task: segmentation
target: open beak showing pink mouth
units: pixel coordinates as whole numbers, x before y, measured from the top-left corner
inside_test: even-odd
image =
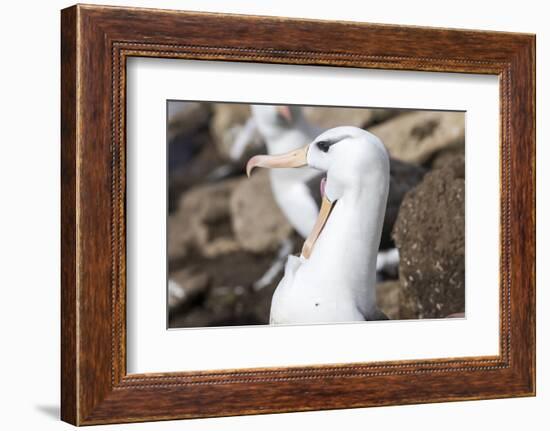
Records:
[[[257,155],[252,157],[248,162],[246,168],[247,177],[250,176],[254,168],[258,167],[271,168],[295,168],[307,166],[307,155],[309,144],[303,147],[280,155]],[[325,194],[325,190],[326,178],[322,178],[320,186],[322,199],[321,207],[313,229],[307,238],[302,249],[302,257],[309,259],[315,244],[327,221],[333,207],[334,203],[329,200]]]

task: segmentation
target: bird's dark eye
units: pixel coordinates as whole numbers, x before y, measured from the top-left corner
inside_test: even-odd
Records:
[[[316,145],[321,151],[326,153],[328,152],[330,147],[332,144],[332,142],[328,141],[318,141]]]

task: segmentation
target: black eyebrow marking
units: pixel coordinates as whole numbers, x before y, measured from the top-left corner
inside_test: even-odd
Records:
[[[319,149],[323,152],[327,153],[329,150],[330,146],[334,144],[334,142],[327,140],[321,140],[323,141],[318,141],[316,144]]]
[[[323,152],[327,153],[332,145],[342,140],[351,137],[348,135],[344,135],[339,137],[330,139],[331,140],[321,140],[317,142],[316,143],[317,147]]]

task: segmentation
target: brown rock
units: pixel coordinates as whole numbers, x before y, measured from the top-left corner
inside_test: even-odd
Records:
[[[427,162],[436,153],[444,148],[464,145],[465,127],[465,116],[463,112],[417,111],[398,116],[374,127],[368,129],[383,141],[392,157],[408,162],[420,164]]]
[[[418,318],[429,318],[444,317],[450,314],[464,311],[465,295],[464,287],[465,283],[465,210],[464,195],[465,189],[464,174],[458,175],[454,167],[446,167],[428,173],[420,184],[406,195],[402,203],[393,232],[394,239],[400,253],[400,280],[403,291],[403,301],[413,301],[416,306]]]
[[[377,304],[380,310],[385,313],[388,318],[392,320],[400,319],[399,299],[400,284],[398,280],[390,280],[379,283],[376,285],[377,299]]]
[[[433,169],[438,169],[448,167],[454,170],[455,174],[460,178],[465,178],[465,157],[464,148],[455,147],[450,149],[442,151],[435,156],[433,160],[431,165]]]
[[[381,122],[396,115],[401,111],[393,109],[349,108],[325,107],[303,107],[304,115],[308,121],[323,128],[331,128],[344,125],[349,126],[353,126],[362,128],[371,126],[373,124]]]
[[[239,183],[232,196],[230,201],[232,227],[239,245],[246,251],[257,253],[274,252],[280,245],[283,240],[291,235],[293,229],[275,202],[272,194],[268,170],[263,170],[256,173],[249,179]]]
[[[168,120],[168,141],[172,141],[177,135],[189,135],[207,126],[211,115],[209,104],[205,103],[173,101],[169,103]]]
[[[244,124],[251,115],[249,106],[246,104],[220,103],[213,103],[212,105],[213,115],[211,123],[211,131],[215,138],[219,138],[223,135],[224,131],[233,126],[239,124]]]
[[[400,287],[398,300],[399,304],[399,320],[405,320],[416,319],[420,318],[418,306],[416,293],[409,289],[402,288],[401,281],[398,281]]]
[[[178,313],[174,312],[169,315],[169,328],[180,328],[201,327],[205,327],[214,326],[216,325],[212,325],[213,317],[210,311],[202,307],[196,307],[185,311],[184,313]]]
[[[187,269],[182,269],[171,274],[168,289],[168,304],[170,308],[179,307],[190,304],[200,296],[205,294],[208,288],[210,278],[208,274],[203,272],[196,273]]]
[[[238,250],[239,246],[232,231],[231,215],[229,205],[231,194],[242,179],[235,179],[222,182],[197,186],[183,195],[177,212],[168,219],[168,252],[169,260],[184,259],[190,251],[197,249],[203,256],[212,257]]]
[[[376,284],[378,308],[386,314],[389,319],[394,320],[400,320],[413,319],[417,318],[418,314],[416,302],[411,300],[411,299],[403,289],[399,280],[387,280]]]
[[[277,275],[267,286],[260,290],[254,289],[254,283],[261,278],[272,265],[279,247],[277,236],[268,235],[267,247],[274,250],[259,253],[244,250],[232,227],[232,195],[244,184],[258,182],[259,171],[254,179],[241,178],[194,188],[185,194],[176,214],[169,218],[169,238],[170,278],[176,288],[182,290],[186,283],[194,286],[192,300],[185,302],[186,294],[178,296],[184,300],[178,306],[170,308],[169,319],[169,327],[194,327],[260,324],[268,324],[271,296],[282,274]],[[265,247],[265,233],[270,231],[269,227],[262,223],[253,225],[256,229],[246,230],[251,235],[260,238],[261,250]],[[262,187],[253,187],[252,195],[266,193],[270,197],[269,183],[264,183]],[[250,190],[246,187],[241,191],[244,195],[245,205],[256,204],[254,200],[248,200]],[[292,242],[301,245],[301,241],[292,231],[291,236]],[[228,251],[219,247],[225,243],[221,241],[226,240],[231,246]],[[259,198],[257,204],[266,207],[272,205]],[[259,216],[267,221],[271,214]],[[209,252],[214,248],[218,248],[215,253]],[[241,200],[237,195],[237,207]],[[269,245],[272,240],[275,247]]]
[[[393,240],[391,234],[403,199],[406,193],[417,185],[422,179],[426,171],[425,169],[419,166],[397,160],[398,159],[390,159],[390,185],[386,210],[384,221],[380,248],[383,249],[394,247]]]
[[[245,104],[238,104],[216,103],[212,104],[213,110],[213,116],[210,127],[210,130],[218,151],[221,156],[226,159],[232,159],[231,152],[233,145],[243,130],[245,124],[251,116],[249,105]],[[252,133],[248,146],[256,148],[263,145],[263,140],[257,130]],[[243,154],[243,158],[247,157],[250,153],[245,151]]]
[[[205,299],[200,305],[178,313],[174,312],[170,317],[170,327],[203,327],[224,326],[268,324],[271,299],[275,286],[258,292],[242,286],[218,286],[209,290]]]

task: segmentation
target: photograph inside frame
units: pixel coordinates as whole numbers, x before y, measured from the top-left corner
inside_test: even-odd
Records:
[[[167,251],[167,296],[168,328],[314,324],[370,321],[465,317],[465,112],[451,111],[227,103],[168,100],[167,105],[167,178],[168,190]]]

